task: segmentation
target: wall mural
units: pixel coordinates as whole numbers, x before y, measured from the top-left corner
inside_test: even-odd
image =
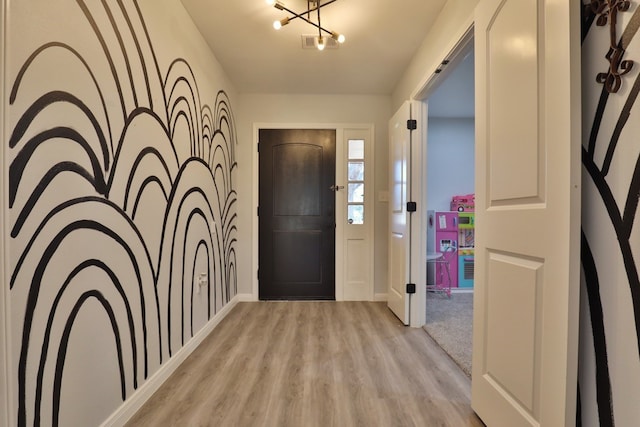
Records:
[[[637,212],[640,195],[640,145],[638,139],[640,128],[640,110],[636,103],[640,87],[640,76],[637,65],[640,60],[640,36],[636,37],[640,24],[640,9],[637,4],[616,0],[583,1],[582,40],[583,64],[583,140],[582,153],[583,175],[582,264],[583,274],[583,300],[581,324],[579,404],[578,424],[607,426],[635,424],[638,415],[637,398],[640,388],[640,277],[638,271],[640,236]],[[597,408],[589,416],[587,408]]]
[[[137,1],[77,1],[69,6],[80,10],[90,31],[76,36],[95,45],[91,55],[84,55],[72,44],[53,40],[35,49],[20,66],[10,86],[8,157],[10,228],[12,342],[18,425],[61,424],[73,419],[76,405],[117,403],[105,411],[108,416],[170,358],[236,294],[236,195],[234,184],[236,131],[229,99],[224,91],[217,92],[210,105],[203,101],[191,65],[184,58],[176,58],[166,70],[161,70],[151,37]],[[86,357],[99,357],[86,368]]]

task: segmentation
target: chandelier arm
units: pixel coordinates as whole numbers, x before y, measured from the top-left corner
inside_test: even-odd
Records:
[[[319,9],[321,7],[338,0],[330,0],[329,2],[320,6],[301,13],[299,14],[293,11],[285,6],[281,4],[278,8],[286,11],[293,15],[293,17],[289,18],[289,21],[299,18],[303,20],[311,25],[315,27],[320,31],[323,31],[332,36],[333,32],[324,28],[312,21],[304,17],[303,15]]]

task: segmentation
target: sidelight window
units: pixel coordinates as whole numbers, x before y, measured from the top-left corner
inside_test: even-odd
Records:
[[[364,153],[365,141],[361,139],[348,139],[348,176],[347,187],[348,199],[347,208],[348,224],[364,224],[365,207],[364,203],[365,185],[364,181],[365,171],[365,166]]]

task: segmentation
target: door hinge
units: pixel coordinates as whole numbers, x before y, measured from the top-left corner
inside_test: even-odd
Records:
[[[406,208],[407,212],[416,212],[417,210],[417,203],[415,202],[407,202]]]
[[[259,271],[259,269],[257,269],[257,274],[256,272],[257,276],[257,280],[261,279],[260,278]]]
[[[406,293],[408,294],[412,294],[416,293],[416,285],[412,283],[408,283],[407,285],[406,283]]]
[[[416,130],[417,128],[417,120],[413,119],[409,119],[408,121],[407,119],[407,129],[410,130]]]
[[[259,151],[259,145],[261,144],[257,143],[256,146],[257,144],[257,151],[259,154],[260,149]]]
[[[257,206],[256,211],[257,216],[259,217],[259,206]]]

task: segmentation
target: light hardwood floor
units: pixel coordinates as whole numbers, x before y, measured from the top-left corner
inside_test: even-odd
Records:
[[[470,381],[422,329],[404,327],[382,303],[342,302],[240,302],[130,421],[128,426],[345,426],[483,426],[470,407]]]

